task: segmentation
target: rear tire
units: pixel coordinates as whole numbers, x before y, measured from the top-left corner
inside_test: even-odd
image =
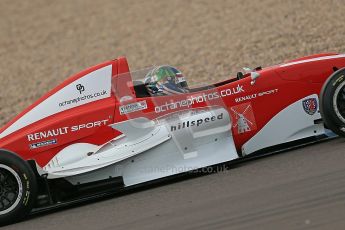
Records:
[[[12,223],[20,220],[29,214],[35,202],[37,193],[37,184],[35,175],[29,164],[13,153],[6,151],[0,149],[0,226]]]
[[[345,67],[333,73],[324,84],[321,90],[320,97],[320,111],[326,127],[330,129],[335,133],[341,136],[345,137]]]

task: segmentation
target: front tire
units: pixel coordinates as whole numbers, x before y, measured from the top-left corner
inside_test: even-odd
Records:
[[[0,226],[12,223],[20,220],[26,216],[31,210],[35,202],[37,193],[37,184],[35,175],[31,168],[29,164],[13,153],[7,152],[9,151],[0,150]]]
[[[332,74],[324,84],[321,91],[320,96],[320,111],[325,124],[325,125],[335,133],[341,136],[345,137],[345,68],[339,70]]]

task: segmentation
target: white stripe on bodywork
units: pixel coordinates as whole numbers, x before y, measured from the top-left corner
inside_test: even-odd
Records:
[[[69,84],[57,92],[46,99],[20,118],[0,134],[0,139],[20,129],[33,123],[58,113],[63,111],[83,105],[92,102],[106,98],[110,97],[111,93],[111,87],[112,65],[109,65],[94,71],[88,74]],[[71,103],[61,106],[58,104],[68,101],[81,97],[98,94],[103,91],[107,92],[103,95],[102,95],[88,99],[80,100],[76,103]],[[76,87],[79,83],[84,87],[84,91],[80,92]]]
[[[317,61],[326,60],[332,59],[343,58],[345,57],[345,54],[340,54],[338,55],[326,56],[322,57],[314,58],[303,60],[292,62],[280,65],[280,67],[285,67],[289,66],[294,65],[305,63],[313,62]]]

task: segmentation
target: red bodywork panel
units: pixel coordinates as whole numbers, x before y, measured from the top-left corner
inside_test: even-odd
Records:
[[[73,76],[45,95],[1,129],[0,134],[40,104],[65,87],[77,81],[88,74],[107,66],[111,66],[112,70],[111,85],[111,96],[75,107],[52,115],[39,120],[11,133],[0,139],[0,148],[6,149],[16,153],[26,160],[33,159],[42,167],[48,163],[57,153],[71,144],[80,142],[101,145],[108,142],[121,134],[109,125],[138,117],[145,117],[153,119],[178,111],[193,108],[201,108],[218,105],[227,108],[234,124],[237,117],[234,111],[240,111],[247,110],[248,117],[252,120],[251,131],[243,133],[238,133],[234,125],[232,129],[234,139],[237,150],[240,151],[242,146],[261,129],[278,113],[292,103],[311,94],[319,94],[324,82],[333,72],[333,67],[341,68],[345,67],[345,57],[333,58],[324,58],[335,54],[320,54],[290,61],[283,64],[256,71],[261,75],[254,84],[250,84],[252,79],[248,76],[240,80],[230,80],[218,83],[208,89],[181,95],[137,98],[126,59],[123,57],[92,67]],[[127,114],[120,114],[120,105],[146,101],[147,109]],[[44,145],[45,141],[54,141],[54,143],[38,148],[32,148],[32,143],[39,143]],[[119,100],[125,97],[129,98],[124,102]],[[186,107],[186,102],[191,104]]]

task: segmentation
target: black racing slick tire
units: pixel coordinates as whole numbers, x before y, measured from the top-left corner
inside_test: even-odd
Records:
[[[332,130],[332,131],[340,136],[345,137],[345,67],[333,73],[324,84],[321,90],[320,95],[320,111],[324,122],[326,127]]]
[[[0,226],[6,225],[11,223],[16,222],[24,218],[32,209],[36,199],[37,191],[37,184],[35,175],[32,169],[28,163],[15,154],[4,150],[0,150]]]

